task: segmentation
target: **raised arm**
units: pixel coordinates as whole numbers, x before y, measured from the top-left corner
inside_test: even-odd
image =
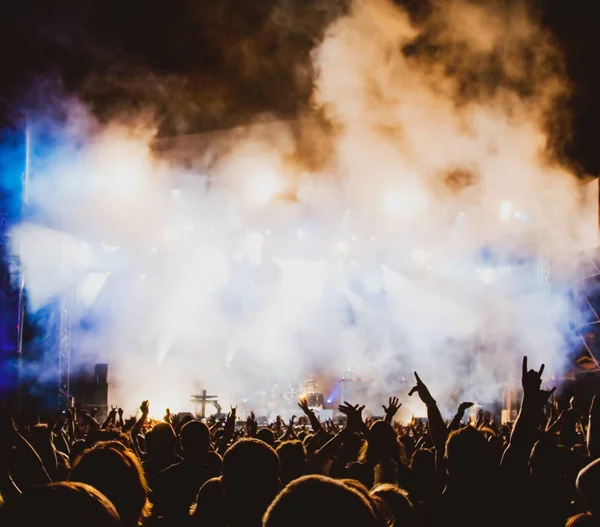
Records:
[[[385,421],[392,424],[393,419],[396,414],[402,405],[397,397],[390,397],[389,399],[388,406],[382,405],[382,407],[385,413]]]
[[[103,429],[107,429],[110,425],[114,426],[116,417],[117,407],[111,405],[111,409],[101,427]]]
[[[472,407],[474,403],[472,402],[462,402],[459,406],[458,410],[449,426],[449,431],[457,430],[460,426],[465,412],[468,408]]]
[[[296,418],[295,414],[290,420],[286,431],[284,435],[280,438],[282,441],[298,439],[298,437],[295,432],[294,427],[294,422]],[[279,420],[281,420],[281,417],[279,417]]]
[[[321,424],[313,411],[309,408],[307,398],[301,398],[298,405],[302,410],[306,416],[309,420],[312,429],[315,434],[324,431]]]
[[[427,407],[428,425],[430,435],[437,452],[439,455],[443,455],[448,434],[447,428],[435,401],[426,386],[419,377],[417,372],[414,372],[416,384],[410,391],[408,395],[411,396],[417,392],[421,400]]]
[[[590,407],[587,434],[587,446],[589,454],[593,459],[600,458],[600,401],[598,401],[596,396],[594,396]]]
[[[227,449],[229,442],[233,439],[235,431],[235,427],[237,412],[237,407],[231,406],[227,418],[223,431],[223,435],[218,446],[217,450],[220,455],[223,455]]]
[[[544,370],[544,363],[539,370],[528,370],[527,363],[527,357],[524,356],[522,366],[522,379],[523,397],[520,410],[511,434],[509,445],[503,455],[502,464],[503,468],[513,471],[517,474],[525,475],[528,470],[528,462],[531,451],[538,436],[538,429],[544,420],[543,411],[544,406],[556,388],[547,391],[541,390],[541,377]]]
[[[7,410],[3,408],[0,411],[0,446],[4,453],[0,455],[3,459],[6,471],[4,476],[3,486],[8,485],[8,490],[20,489],[22,491],[30,487],[50,483],[51,479],[48,474],[41,459],[33,447],[16,429],[11,416]],[[12,482],[12,486],[8,483]]]
[[[137,438],[141,431],[143,426],[146,422],[148,418],[149,412],[149,400],[144,400],[140,405],[141,416],[140,417],[133,426],[131,430],[131,435],[133,444],[137,446]]]

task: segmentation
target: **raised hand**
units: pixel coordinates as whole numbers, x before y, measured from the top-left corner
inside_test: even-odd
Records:
[[[554,392],[556,388],[554,387],[550,390],[541,390],[541,385],[542,381],[541,377],[545,367],[543,363],[538,371],[532,369],[528,371],[527,356],[524,355],[522,365],[522,385],[525,398],[534,398],[538,404],[542,405],[542,408]]]
[[[246,424],[247,435],[250,437],[255,437],[257,432],[258,426],[258,425],[255,414],[252,410],[250,414],[247,419]]]
[[[352,405],[346,401],[344,401],[344,404],[338,407],[339,411],[347,416],[347,426],[355,430],[359,430],[362,425],[362,412],[366,405],[358,406],[360,405]]]
[[[148,416],[149,412],[149,402],[148,400],[144,400],[140,405],[140,407],[139,407],[142,414],[142,415],[147,416]]]
[[[541,376],[544,370],[545,366],[543,363],[538,371],[532,369],[528,371],[528,361],[527,356],[524,356],[522,363],[522,386],[525,394],[532,393],[536,393],[540,390],[541,384]]]
[[[458,412],[460,412],[463,414],[467,409],[471,408],[474,404],[473,402],[462,402],[459,406]]]
[[[123,414],[124,412],[122,408],[120,406],[117,411],[118,414],[121,419],[123,418]]]
[[[305,415],[309,416],[312,412],[309,407],[307,398],[303,397],[304,398],[300,398],[300,403],[299,401],[298,406],[301,408]]]
[[[402,405],[397,397],[390,397],[389,399],[388,406],[382,405],[382,407],[387,417],[388,415],[392,417],[398,412],[398,411]]]
[[[414,373],[416,381],[416,385],[411,389],[408,395],[411,396],[416,392],[417,392],[422,402],[427,405],[434,405],[436,402],[431,395],[428,389],[417,374],[416,370]]]
[[[475,425],[476,428],[480,428],[483,424],[484,416],[484,412],[481,408],[478,412],[477,419]]]

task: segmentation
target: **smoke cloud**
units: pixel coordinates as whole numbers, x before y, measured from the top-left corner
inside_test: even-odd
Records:
[[[311,53],[311,66],[296,75],[314,74],[310,109],[294,122],[259,123],[224,134],[155,143],[156,129],[145,119],[120,119],[101,125],[79,104],[70,101],[68,123],[53,128],[53,145],[34,157],[29,185],[30,217],[13,230],[15,249],[23,246],[22,261],[32,311],[39,310],[59,295],[74,295],[73,363],[83,368],[104,360],[110,364],[111,401],[133,411],[142,399],[151,399],[154,411],[190,409],[189,395],[202,388],[218,395],[221,404],[260,405],[260,393],[276,384],[285,389],[317,374],[327,395],[342,377],[360,378],[367,388],[356,392],[375,414],[388,395],[401,394],[403,418],[424,412],[417,402],[405,397],[416,369],[449,416],[462,399],[488,404],[501,400],[504,388],[517,384],[521,355],[528,354],[531,364],[545,363],[548,378],[562,374],[568,349],[568,324],[576,315],[566,293],[573,280],[573,258],[587,243],[591,210],[581,204],[579,181],[559,160],[554,132],[568,88],[563,75],[560,53],[534,16],[518,3],[435,2],[428,13],[417,18],[388,0],[353,1],[338,12]],[[272,14],[284,28],[296,3],[281,2]],[[31,120],[32,137],[44,138],[48,122]],[[246,74],[261,75],[258,62]],[[544,284],[550,271],[552,289]]]

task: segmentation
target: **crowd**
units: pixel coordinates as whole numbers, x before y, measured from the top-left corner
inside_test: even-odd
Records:
[[[259,427],[253,414],[241,423],[233,407],[225,420],[198,420],[168,415],[149,426],[149,402],[140,404],[141,417],[125,420],[120,408],[113,408],[103,424],[79,407],[59,414],[50,422],[24,423],[4,409],[0,413],[0,525],[9,527],[58,526],[95,526],[316,527],[350,526],[378,527],[497,526],[504,525],[554,527],[600,525],[600,402],[593,401],[588,415],[578,415],[573,406],[560,411],[552,400],[553,390],[542,390],[543,365],[539,370],[528,369],[526,357],[522,369],[523,398],[516,422],[500,426],[486,413],[480,413],[476,421],[463,422],[470,402],[461,403],[453,420],[445,422],[431,393],[416,373],[416,384],[408,395],[417,394],[427,409],[427,424],[414,420],[406,427],[393,420],[401,404],[394,396],[385,407],[385,419],[364,421],[362,414],[364,407],[345,403],[338,408],[346,417],[343,423],[320,422],[305,401],[301,401],[302,419],[284,424],[280,418],[269,426]]]

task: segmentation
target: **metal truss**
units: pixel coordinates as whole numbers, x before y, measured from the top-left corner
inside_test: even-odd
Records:
[[[58,351],[58,404],[59,408],[68,408],[70,399],[70,354],[71,350],[70,331],[70,326],[71,306],[63,299],[59,304],[60,314],[59,312]]]

